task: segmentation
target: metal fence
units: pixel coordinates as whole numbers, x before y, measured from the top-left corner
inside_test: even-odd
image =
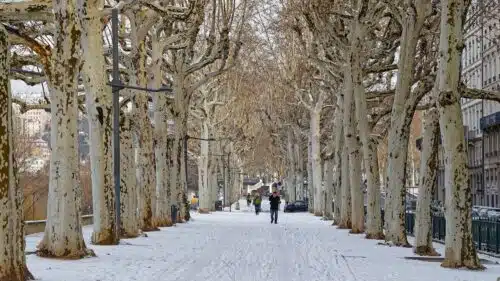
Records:
[[[472,226],[473,240],[477,249],[482,251],[500,254],[500,221],[480,219],[476,219],[472,221]],[[432,216],[432,236],[434,240],[444,242],[446,231],[446,221],[444,216]],[[414,213],[406,213],[406,230],[408,235],[414,235],[415,215]]]

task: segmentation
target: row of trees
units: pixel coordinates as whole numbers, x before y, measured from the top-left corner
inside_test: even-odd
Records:
[[[90,157],[94,224],[91,242],[98,245],[114,245],[123,237],[137,237],[141,231],[151,231],[172,224],[170,207],[175,204],[179,209],[178,223],[190,220],[187,205],[185,151],[199,158],[200,191],[212,190],[210,200],[204,199],[203,210],[212,209],[218,192],[218,171],[224,171],[228,200],[234,202],[241,189],[243,166],[241,155],[246,146],[237,144],[232,130],[238,125],[228,120],[216,107],[226,108],[241,85],[226,78],[237,74],[228,71],[236,66],[243,38],[251,29],[246,18],[252,6],[250,1],[214,0],[158,1],[121,1],[116,3],[100,0],[76,1],[36,0],[0,4],[0,99],[1,103],[0,126],[0,210],[3,224],[0,228],[0,280],[28,280],[33,278],[26,266],[24,252],[22,192],[15,181],[12,134],[12,123],[10,79],[20,79],[30,85],[43,84],[49,91],[39,104],[22,104],[23,110],[44,109],[51,112],[51,148],[47,220],[44,236],[38,247],[37,255],[73,259],[95,254],[84,243],[81,222],[81,194],[77,145],[77,122],[79,113],[87,115],[90,129]],[[110,23],[111,7],[120,11],[119,43],[121,80],[126,84],[157,89],[164,85],[172,87],[173,95],[153,94],[137,90],[123,90],[120,97],[121,163],[121,226],[116,226],[112,147],[112,94],[110,85]],[[150,107],[154,113],[149,116]]]
[[[471,192],[468,179],[460,102],[461,97],[499,99],[499,93],[466,88],[460,81],[460,58],[463,47],[464,20],[469,4],[466,0],[429,1],[379,1],[363,0],[341,1],[262,1],[258,10],[250,0],[121,1],[117,3],[93,0],[80,1],[36,0],[0,4],[1,102],[0,128],[1,166],[0,205],[3,224],[0,236],[0,280],[25,280],[31,278],[24,261],[21,198],[13,173],[9,79],[21,79],[32,85],[42,83],[50,90],[41,104],[23,105],[25,110],[43,108],[52,112],[48,220],[44,237],[39,246],[38,255],[65,258],[79,258],[93,254],[85,245],[81,230],[76,125],[78,113],[87,114],[89,122],[91,149],[90,154],[94,221],[93,244],[118,244],[120,237],[136,237],[141,232],[171,225],[170,205],[180,206],[180,220],[187,220],[185,151],[197,158],[200,194],[200,211],[206,213],[213,209],[218,191],[218,174],[224,174],[227,202],[234,201],[240,192],[243,172],[273,170],[285,176],[289,200],[299,200],[309,193],[310,211],[333,219],[339,227],[399,246],[409,246],[404,227],[408,153],[411,123],[416,110],[425,110],[415,252],[422,254],[435,254],[430,237],[430,199],[436,175],[438,137],[442,137],[445,159],[447,237],[444,266],[481,268],[471,237]],[[112,112],[110,80],[110,7],[120,10],[120,72],[123,83],[149,88],[172,87],[173,95],[151,94],[135,90],[121,90],[121,224],[117,232],[112,167]],[[379,165],[385,169],[385,234],[381,222]],[[362,177],[366,178],[368,204],[366,226],[363,209]],[[387,138],[387,157],[380,154],[380,145]]]
[[[410,248],[405,229],[405,205],[410,149],[416,143],[410,143],[412,122],[417,111],[423,111],[423,146],[420,162],[416,231],[414,250],[419,255],[436,255],[431,238],[431,201],[438,169],[438,145],[441,138],[445,167],[446,200],[445,204],[446,232],[444,267],[482,269],[472,239],[472,195],[466,160],[466,144],[460,106],[460,98],[500,100],[500,93],[496,92],[469,88],[461,81],[461,56],[464,45],[464,32],[469,28],[476,28],[480,23],[482,9],[474,9],[468,14],[470,1],[455,0],[437,1],[378,1],[364,0],[342,1],[290,1],[270,6],[276,10],[267,14],[268,29],[263,30],[265,46],[261,53],[265,66],[267,77],[263,78],[271,89],[264,93],[261,105],[262,121],[273,142],[274,157],[278,157],[276,172],[282,169],[290,201],[302,199],[305,194],[309,194],[310,211],[316,215],[330,217],[339,228],[351,229],[351,233],[366,233],[367,239],[384,239],[388,244]],[[363,178],[366,185],[367,212],[365,221],[364,207]],[[384,184],[385,205],[381,206],[381,176]],[[381,209],[385,210],[385,225],[382,225]],[[304,192],[304,175],[307,175],[307,192]],[[498,3],[493,1],[487,5],[497,7]],[[336,208],[330,207],[333,199]]]

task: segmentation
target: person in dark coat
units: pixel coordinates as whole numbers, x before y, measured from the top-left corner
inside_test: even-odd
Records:
[[[275,190],[269,198],[270,204],[271,222],[277,224],[278,214],[279,206],[281,202],[280,197],[276,191]]]

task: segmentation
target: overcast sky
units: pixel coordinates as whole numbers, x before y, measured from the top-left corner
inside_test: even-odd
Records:
[[[29,86],[22,81],[20,80],[11,80],[11,90],[13,95],[16,96],[26,97],[28,96],[39,99],[42,95],[42,88],[41,84],[34,86]]]

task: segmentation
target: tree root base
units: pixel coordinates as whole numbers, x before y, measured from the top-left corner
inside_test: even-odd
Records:
[[[34,276],[32,274],[28,269],[26,265],[24,265],[23,272],[21,273],[16,271],[8,274],[9,275],[4,275],[0,276],[0,281],[20,281],[35,280]]]
[[[144,227],[140,229],[144,232],[152,232],[159,231],[161,230],[157,227],[155,226],[147,226],[149,227]]]
[[[136,238],[140,236],[140,233],[139,232],[135,233],[127,233],[122,230],[120,233],[121,233],[120,238],[123,239],[129,239]]]
[[[445,260],[441,263],[441,267],[448,268],[455,268],[453,269],[462,268],[466,268],[470,270],[481,271],[486,269],[486,267],[480,264],[478,260],[474,261],[464,261],[460,262],[460,261],[449,260],[445,258]]]
[[[384,236],[383,232],[378,232],[374,233],[367,233],[365,237],[365,239],[374,240],[384,240],[385,238],[385,234]]]
[[[321,212],[314,212],[314,216],[321,217],[323,216],[323,213]]]
[[[340,222],[337,226],[338,229],[351,229],[352,227],[352,223],[350,222]]]
[[[210,210],[209,209],[205,209],[199,208],[198,211],[199,214],[210,214]]]
[[[95,245],[101,245],[105,246],[110,245],[118,245],[119,243],[119,239],[116,234],[115,231],[109,230],[105,230],[107,231],[97,232],[93,232],[91,238],[91,243]]]
[[[380,242],[376,244],[379,245],[380,245],[392,247],[394,246],[394,247],[411,248],[412,248],[412,245],[407,242],[406,243],[396,243],[392,241],[386,241],[384,242]]]
[[[349,234],[363,234],[364,232],[364,230],[362,229],[351,229],[349,232]]]
[[[168,218],[169,219],[165,219],[157,220],[155,224],[158,227],[171,227],[173,225],[172,220]]]
[[[67,251],[62,255],[57,255],[44,248],[43,248],[36,250],[36,255],[40,257],[47,258],[55,259],[72,260],[76,260],[85,258],[90,257],[96,257],[96,256],[95,252],[91,249],[85,248],[80,250],[76,252],[71,252]]]
[[[418,246],[414,248],[414,252],[416,255],[423,256],[440,256],[440,254],[431,246]]]

